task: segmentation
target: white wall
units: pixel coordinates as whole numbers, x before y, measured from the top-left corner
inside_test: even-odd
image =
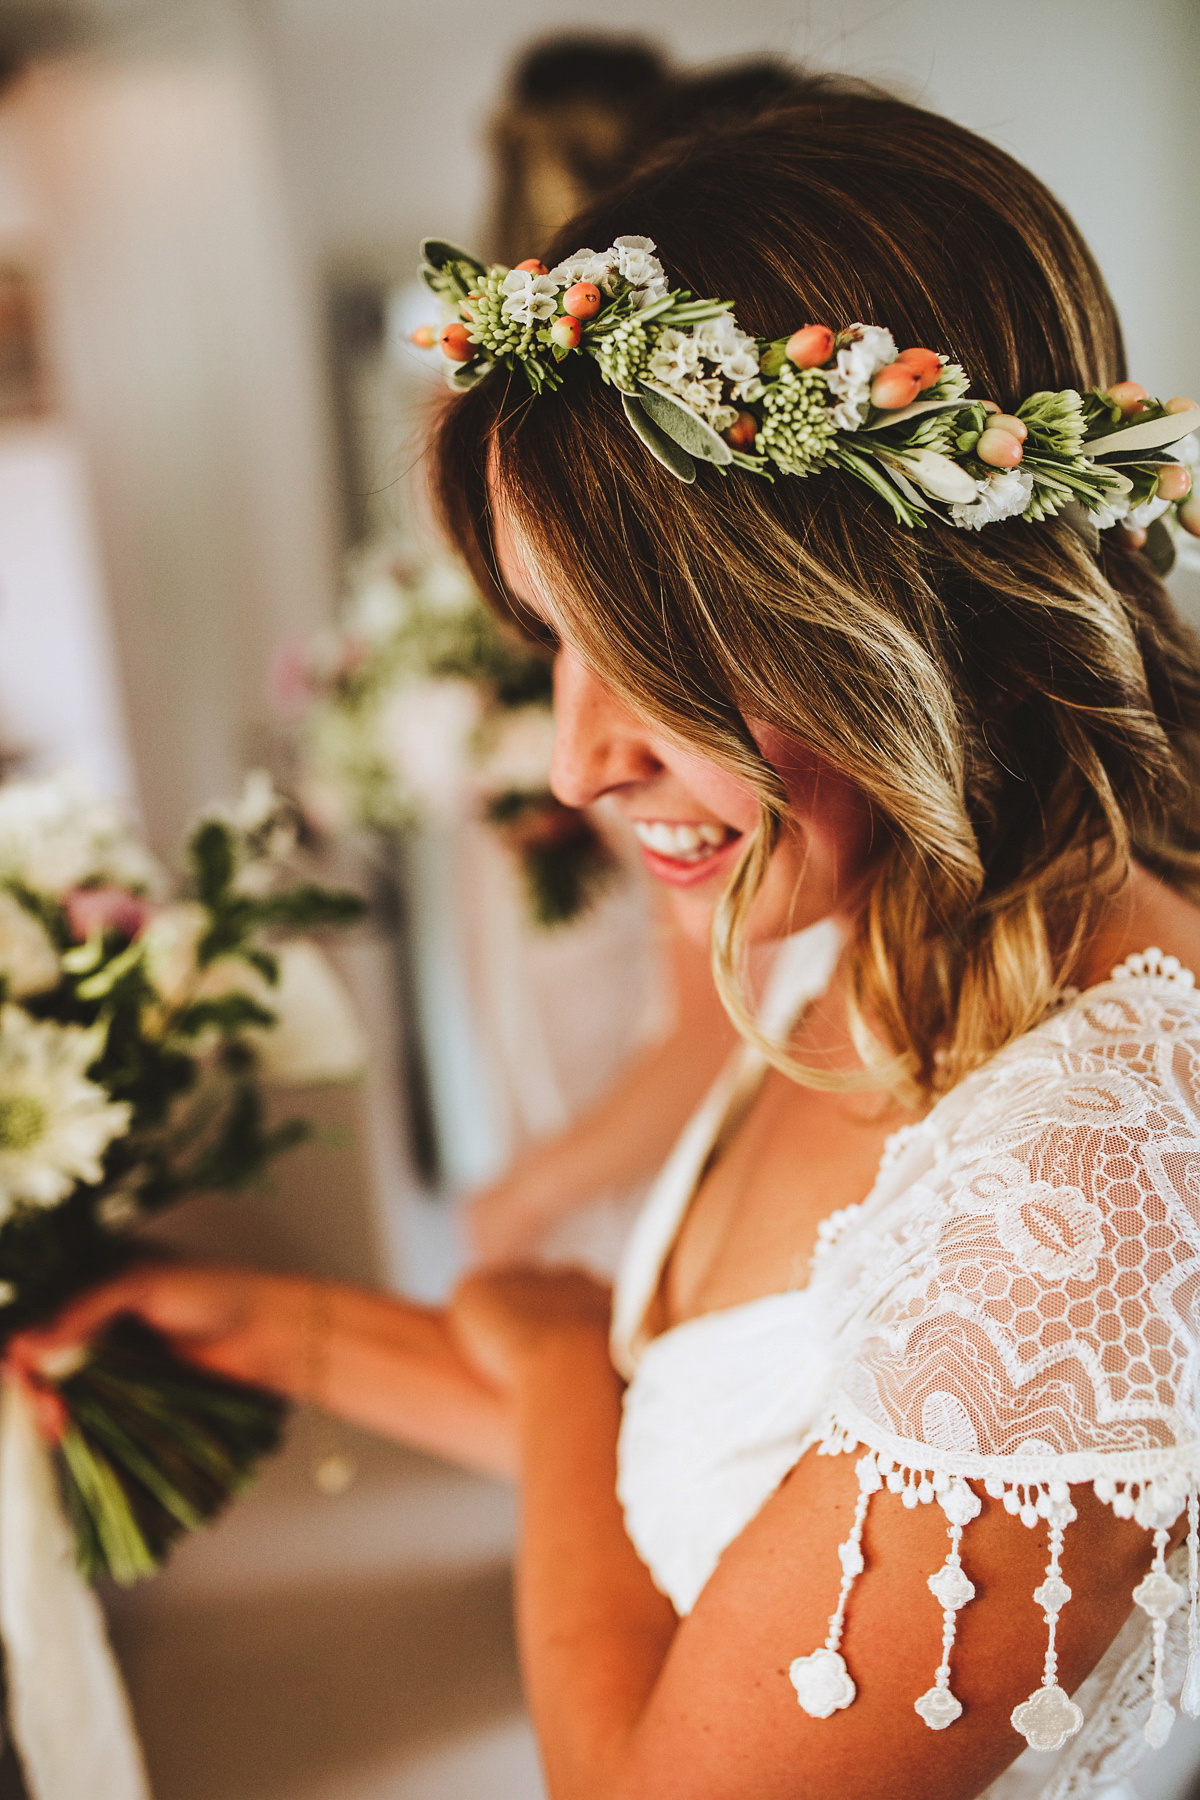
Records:
[[[330,487],[325,453],[323,375],[307,279],[292,250],[270,111],[239,8],[181,14],[155,37],[45,66],[22,81],[5,102],[5,120],[36,178],[36,202],[49,256],[62,388],[88,455],[140,797],[155,844],[171,851],[197,806],[237,787],[267,715],[266,677],[272,645],[286,632],[315,625],[330,611],[334,583]]]

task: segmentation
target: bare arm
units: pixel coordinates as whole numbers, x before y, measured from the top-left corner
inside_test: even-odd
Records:
[[[726,1059],[738,1037],[713,987],[707,949],[690,944],[673,925],[668,939],[675,1015],[669,1035],[632,1058],[596,1105],[558,1133],[529,1147],[496,1182],[474,1195],[468,1211],[468,1230],[478,1256],[489,1262],[505,1261],[524,1252],[547,1226],[598,1195],[630,1189],[656,1173],[690,1115]]]
[[[579,1277],[512,1273],[472,1278],[456,1301],[455,1324],[490,1375],[513,1391],[521,1446],[523,1516],[517,1599],[525,1674],[553,1800],[868,1800],[967,1800],[987,1786],[1025,1747],[1009,1716],[1041,1683],[1046,1634],[1032,1593],[1043,1578],[1047,1553],[1045,1526],[1028,1529],[987,1498],[964,1539],[963,1560],[979,1596],[961,1613],[951,1679],[965,1712],[949,1730],[931,1731],[913,1709],[940,1661],[942,1613],[925,1584],[947,1555],[946,1521],[937,1504],[907,1509],[885,1490],[872,1501],[864,1544],[868,1569],[854,1589],[842,1648],[859,1689],[855,1704],[823,1721],[802,1712],[788,1678],[789,1662],[823,1644],[841,1578],[837,1546],[846,1538],[858,1494],[854,1457],[806,1456],[725,1555],[691,1615],[679,1623],[629,1546],[613,1487],[620,1387],[606,1357],[603,1322]],[[1092,1668],[1131,1610],[1131,1590],[1150,1563],[1148,1534],[1076,1489],[1078,1520],[1068,1532],[1064,1576],[1074,1593],[1059,1626],[1059,1682],[1069,1693]]]
[[[352,1286],[234,1268],[146,1265],[78,1298],[48,1329],[24,1333],[9,1345],[8,1356],[37,1389],[47,1353],[90,1341],[120,1314],[133,1314],[164,1334],[178,1354],[212,1372],[312,1402],[349,1421],[402,1442],[488,1472],[512,1475],[516,1462],[512,1404],[470,1365],[450,1332],[444,1312]]]

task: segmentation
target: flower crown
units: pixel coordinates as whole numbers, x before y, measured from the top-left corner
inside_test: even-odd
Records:
[[[551,270],[532,258],[512,269],[485,266],[453,245],[428,239],[422,247],[424,280],[455,315],[443,328],[419,327],[412,339],[421,349],[440,347],[456,390],[470,387],[497,364],[522,369],[534,394],[560,386],[562,362],[582,352],[598,363],[602,379],[620,391],[627,420],[653,455],[682,481],[692,482],[698,460],[766,477],[843,468],[882,497],[905,526],[923,526],[930,515],[970,529],[1015,516],[1036,521],[1066,511],[1076,524],[1102,529],[1122,523],[1140,546],[1148,528],[1171,512],[1192,535],[1200,536],[1200,495],[1193,495],[1188,463],[1197,462],[1200,407],[1183,397],[1159,403],[1133,382],[1103,390],[1034,393],[1009,415],[991,401],[966,399],[969,382],[960,366],[925,348],[898,350],[890,332],[876,325],[805,325],[783,339],[760,340],[738,329],[730,302],[694,299],[687,290],[671,288],[651,239],[625,235],[603,254],[582,249]]]

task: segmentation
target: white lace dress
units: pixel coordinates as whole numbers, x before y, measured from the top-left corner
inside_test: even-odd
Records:
[[[723,1122],[745,1105],[765,1072],[757,1052],[740,1050],[682,1136],[633,1230],[615,1290],[613,1360],[628,1382],[619,1448],[619,1492],[632,1542],[680,1614],[688,1613],[724,1551],[808,1448],[856,1455],[860,1497],[853,1529],[840,1550],[841,1590],[824,1645],[784,1646],[800,1706],[820,1719],[854,1702],[854,1674],[840,1654],[842,1622],[863,1564],[859,1543],[871,1497],[884,1486],[909,1505],[938,1503],[946,1519],[947,1555],[928,1583],[944,1622],[942,1661],[914,1686],[913,1703],[931,1730],[950,1728],[963,1709],[953,1692],[955,1617],[970,1600],[970,1523],[981,1507],[967,1481],[981,1482],[1024,1525],[1049,1524],[1050,1558],[1036,1594],[1046,1649],[1044,1681],[1012,1716],[1030,1747],[988,1791],[989,1800],[1077,1800],[1109,1790],[1171,1731],[1176,1691],[1190,1715],[1200,1714],[1196,1545],[1200,1376],[1200,994],[1174,961],[1150,951],[1067,1003],[890,1140],[870,1196],[824,1222],[808,1286],[697,1317],[652,1338],[644,1323],[668,1253]],[[1058,1571],[1063,1542],[1074,1518],[1069,1485],[1082,1483],[1153,1536],[1154,1568],[1131,1595],[1131,1617],[1101,1663],[1072,1697],[1057,1685],[1054,1632],[1070,1594]],[[777,1025],[826,985],[838,948],[830,927],[794,939],[772,1000]],[[1167,1559],[1168,1529],[1189,1508],[1189,1544]]]

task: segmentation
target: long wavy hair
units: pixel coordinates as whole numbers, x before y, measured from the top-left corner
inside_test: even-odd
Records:
[[[584,657],[631,707],[750,784],[761,809],[714,921],[714,968],[724,1000],[745,1035],[759,1037],[740,984],[745,923],[787,811],[786,794],[745,723],[763,719],[845,774],[868,796],[882,844],[847,953],[858,1036],[875,1047],[872,1079],[914,1104],[946,1088],[1038,1020],[1070,980],[1098,904],[1134,858],[1185,891],[1200,880],[1200,830],[1193,809],[1200,740],[1200,664],[1157,577],[1118,529],[1095,551],[1063,520],[907,530],[878,499],[841,472],[767,481],[702,465],[694,487],[679,483],[645,452],[592,363],[575,360],[560,392],[532,401],[522,375],[498,370],[445,407],[434,436],[434,477],[442,518],[497,607],[520,621],[521,609],[498,575],[491,528],[493,499],[514,523]],[[584,243],[600,248],[625,232],[651,236],[673,284],[733,301],[742,328],[772,339],[810,321],[883,323],[901,345],[926,345],[962,363],[977,394],[1010,409],[1037,389],[1104,387],[1126,376],[1119,322],[1097,267],[1066,211],[1025,168],[964,128],[893,98],[832,85],[806,102],[670,149],[530,253],[552,264]],[[846,1080],[800,1068],[784,1050],[766,1045],[772,1060],[814,1086]]]

